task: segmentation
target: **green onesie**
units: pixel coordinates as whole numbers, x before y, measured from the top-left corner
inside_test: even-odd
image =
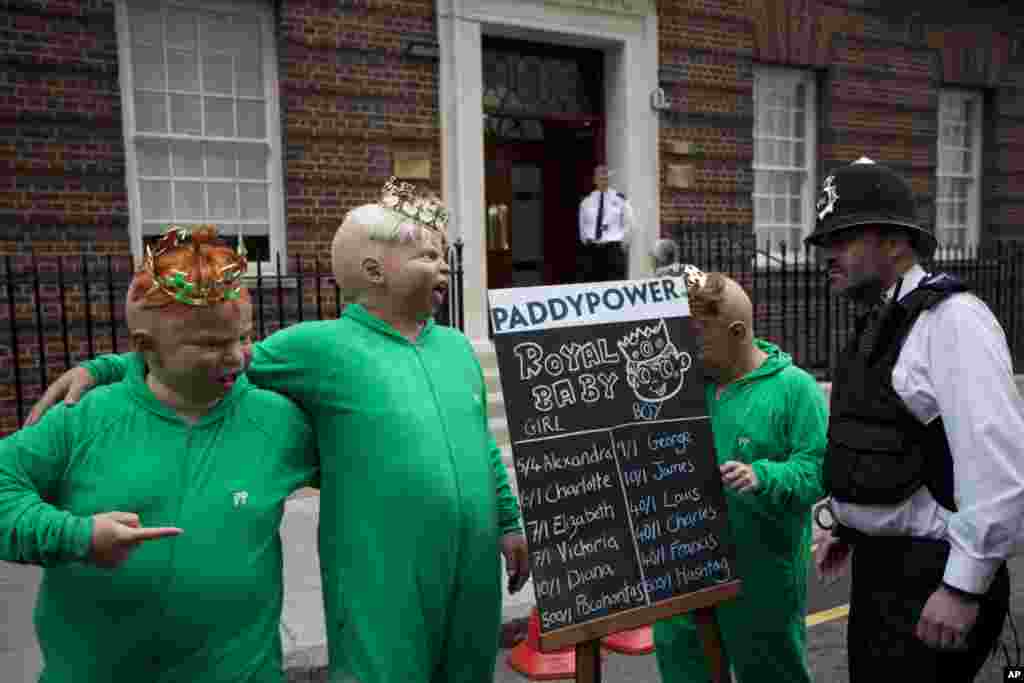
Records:
[[[791,363],[791,357],[769,343],[756,339],[757,346],[769,356],[759,368],[728,386],[716,400],[717,385],[709,381],[706,395],[719,465],[730,460],[751,464],[762,487],[756,492],[743,495],[726,490],[729,522],[736,546],[739,578],[744,582],[739,598],[718,605],[716,611],[727,656],[740,682],[767,681],[774,683],[810,683],[805,650],[805,601],[811,537],[810,507],[823,496],[821,469],[826,443],[827,413],[823,392],[811,376]],[[665,683],[703,683],[709,679],[696,629],[688,614],[657,623],[654,628],[657,662]]]
[[[282,605],[282,547],[278,531],[288,494],[314,481],[317,459],[312,432],[303,413],[287,398],[256,388],[240,377],[227,396],[191,427],[155,398],[145,384],[142,358],[133,354],[125,357],[126,380],[91,392],[73,410],[61,405],[48,412],[40,423],[0,440],[0,559],[47,567],[35,609],[35,624],[44,661],[42,683],[279,683],[283,680],[279,627]],[[82,563],[90,548],[94,514],[108,511],[137,512],[143,526],[178,526],[183,535],[141,543],[120,567],[110,570]]]
[[[457,331],[428,321],[414,344],[359,305],[348,305],[339,320],[299,323],[278,332],[255,345],[249,380],[292,397],[310,414],[322,458],[322,487],[319,542],[332,681],[353,679],[361,683],[424,683],[492,681],[497,652],[501,604],[499,536],[520,529],[518,508],[500,452],[488,429],[486,389],[480,365],[466,337]],[[86,365],[101,382],[116,374],[105,356]]]

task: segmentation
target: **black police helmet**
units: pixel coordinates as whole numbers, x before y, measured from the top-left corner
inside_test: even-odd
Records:
[[[805,238],[805,243],[814,246],[821,246],[838,233],[869,225],[886,226],[902,229],[909,235],[916,251],[924,258],[930,258],[938,244],[932,232],[917,223],[912,190],[908,183],[892,169],[863,157],[857,161],[841,168],[826,177],[816,207],[816,224],[813,233]]]

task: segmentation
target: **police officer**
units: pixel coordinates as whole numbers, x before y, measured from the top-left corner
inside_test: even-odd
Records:
[[[579,235],[584,251],[583,281],[605,281],[626,279],[627,271],[627,250],[633,222],[632,209],[624,194],[609,187],[609,172],[606,165],[598,165],[594,171],[594,190],[581,201],[579,209]]]
[[[913,671],[917,680],[972,681],[999,639],[1008,605],[1009,579],[1005,564],[1024,521],[1024,412],[1015,384],[1005,334],[990,310],[959,281],[947,274],[926,272],[920,263],[930,258],[937,244],[934,235],[916,221],[910,185],[892,170],[863,158],[828,175],[817,203],[817,227],[805,241],[823,250],[832,290],[866,308],[851,339],[837,359],[832,387],[828,448],[824,463],[824,481],[834,519],[831,536],[819,545],[815,557],[820,577],[834,580],[852,557],[852,587],[847,631],[850,683],[889,681],[897,670]]]

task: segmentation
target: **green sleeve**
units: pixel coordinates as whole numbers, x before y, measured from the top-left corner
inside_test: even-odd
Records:
[[[310,353],[308,339],[304,337],[303,325],[299,324],[281,330],[254,344],[252,360],[246,372],[248,379],[257,386],[289,396],[301,405],[316,401],[317,381],[323,374],[323,367],[307,373],[305,360]]]
[[[90,550],[93,526],[92,517],[78,517],[47,502],[57,500],[61,478],[68,465],[71,442],[67,408],[61,405],[47,412],[38,424],[20,430],[5,439],[0,439],[0,560],[51,567],[68,562],[86,559]]]
[[[496,495],[498,508],[499,530],[502,535],[513,532],[521,532],[522,528],[520,518],[517,498],[512,491],[508,475],[508,471],[502,460],[501,450],[497,445],[493,436],[489,436],[490,453],[496,481]]]
[[[761,485],[757,495],[771,506],[788,509],[798,509],[809,508],[824,496],[822,477],[822,466],[827,440],[827,410],[823,393],[815,380],[807,373],[798,371],[786,386],[786,405],[784,415],[786,426],[785,457],[780,460],[760,459],[751,464]]]
[[[126,375],[133,352],[118,354],[103,354],[80,364],[92,375],[98,385],[104,385],[118,382]]]
[[[485,400],[481,401],[482,409],[482,419],[488,434],[488,446],[496,483],[496,493],[499,528],[500,535],[522,531],[518,501],[512,490],[508,474],[508,470],[502,460],[501,450],[489,428],[488,419],[487,390],[482,368],[478,367]]]

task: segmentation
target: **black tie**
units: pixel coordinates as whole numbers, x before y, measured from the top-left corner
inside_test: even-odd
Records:
[[[599,206],[595,231],[595,242],[600,242],[603,231],[603,217],[604,211],[603,192],[599,192]]]
[[[856,320],[856,326],[857,334],[860,339],[859,345],[861,349],[866,349],[873,341],[876,336],[882,312],[882,305],[877,305],[858,316]]]

